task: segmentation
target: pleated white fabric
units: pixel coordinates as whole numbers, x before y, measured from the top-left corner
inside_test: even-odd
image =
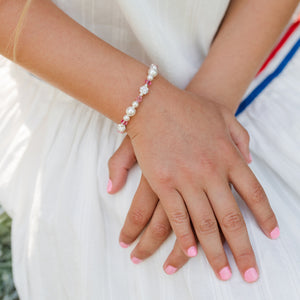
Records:
[[[130,172],[126,186],[116,195],[107,195],[106,188],[108,177],[107,161],[120,144],[123,138],[115,129],[115,124],[96,111],[32,75],[0,56],[0,202],[13,219],[12,234],[13,268],[15,284],[22,300],[77,300],[122,299],[127,300],[180,299],[262,299],[300,299],[300,241],[299,237],[300,219],[300,159],[299,155],[300,137],[300,53],[297,53],[279,78],[278,77],[238,118],[251,134],[251,151],[254,157],[251,167],[263,185],[279,220],[282,236],[276,241],[268,240],[261,231],[243,201],[236,195],[245,219],[261,273],[259,282],[250,285],[244,282],[240,276],[229,249],[225,246],[234,275],[229,282],[220,282],[215,276],[208,263],[202,249],[197,257],[192,259],[176,275],[168,276],[163,272],[162,265],[172,248],[175,238],[173,234],[152,257],[139,265],[133,265],[129,258],[131,248],[124,250],[118,244],[118,235],[142,174],[137,165]],[[88,0],[60,0],[54,2],[69,15],[101,38],[130,55],[146,63],[158,62],[162,74],[179,87],[184,88],[200,66],[209,48],[210,43],[228,5],[228,1],[166,0],[139,1],[135,0],[104,1]],[[281,59],[281,53],[264,73],[271,72]],[[285,53],[291,48],[292,40],[280,52]],[[300,30],[293,34],[295,40],[300,37]],[[263,78],[258,77],[253,85]]]

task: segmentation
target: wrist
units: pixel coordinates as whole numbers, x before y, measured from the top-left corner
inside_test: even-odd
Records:
[[[219,92],[215,90],[208,91],[205,89],[193,84],[194,83],[190,83],[186,88],[185,90],[195,95],[196,95],[202,99],[206,99],[208,101],[212,101],[225,107],[234,115],[237,109],[240,102],[240,100],[236,100],[236,98],[231,97],[226,97],[226,95]],[[218,95],[221,94],[221,96]]]
[[[135,116],[129,122],[126,129],[127,133],[131,139],[142,132],[146,134],[149,129],[155,124],[156,124],[160,117],[166,116],[168,110],[172,108],[172,104],[176,99],[180,99],[180,95],[184,92],[173,85],[160,75],[158,75],[154,80],[150,88],[148,93],[140,104]]]

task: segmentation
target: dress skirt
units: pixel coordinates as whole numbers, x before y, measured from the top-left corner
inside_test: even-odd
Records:
[[[200,247],[198,256],[193,258],[177,273],[171,276],[165,274],[162,266],[173,246],[175,237],[173,233],[153,256],[138,265],[134,265],[129,258],[133,246],[123,250],[118,243],[119,233],[140,180],[141,172],[138,164],[131,170],[125,187],[115,195],[109,195],[106,191],[108,179],[108,160],[121,143],[124,136],[119,134],[114,123],[93,109],[71,97],[4,58],[0,57],[0,203],[12,218],[12,252],[14,281],[21,300],[151,300],[156,299],[171,300],[225,300],[265,300],[300,299],[300,109],[300,51],[295,51],[283,70],[268,83],[246,106],[237,117],[251,136],[250,149],[254,160],[250,166],[264,188],[279,222],[281,237],[275,241],[268,239],[259,228],[253,216],[243,201],[234,193],[244,216],[260,272],[260,278],[256,283],[250,284],[243,282],[228,246],[225,247],[233,273],[232,277],[227,283],[217,279]],[[267,77],[275,71],[300,39],[300,29],[297,29],[263,72],[253,81],[245,97],[262,84]]]

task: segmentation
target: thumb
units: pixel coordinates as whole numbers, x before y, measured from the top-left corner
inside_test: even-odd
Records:
[[[108,164],[109,172],[109,179],[107,187],[107,193],[113,194],[117,192],[125,185],[128,174],[129,171],[136,162],[136,159],[133,147],[132,146],[130,138],[127,135],[120,146],[117,150],[109,160]]]
[[[235,143],[244,158],[249,165],[252,161],[252,157],[250,153],[249,147],[249,143],[250,139],[249,135],[245,128],[235,119],[234,119],[230,125],[229,127],[230,133],[234,143]]]

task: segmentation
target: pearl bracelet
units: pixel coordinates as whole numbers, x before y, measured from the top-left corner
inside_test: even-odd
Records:
[[[144,95],[148,94],[149,90],[149,86],[150,86],[152,81],[158,74],[158,69],[157,65],[153,64],[151,64],[148,70],[148,75],[144,85],[140,87],[139,91],[139,95],[126,110],[126,115],[124,115],[122,120],[120,124],[117,125],[118,132],[123,133],[126,131],[126,126],[127,126],[129,122],[131,117],[132,117],[136,114],[136,110],[139,105],[142,101]]]

